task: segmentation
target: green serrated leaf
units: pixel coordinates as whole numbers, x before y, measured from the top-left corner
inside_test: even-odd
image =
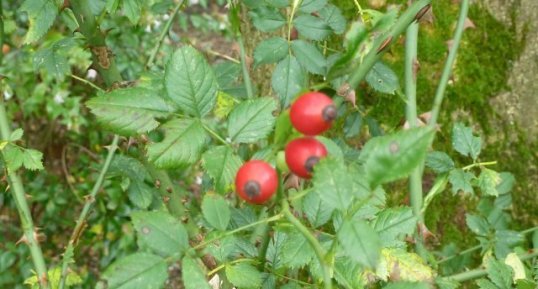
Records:
[[[295,40],[291,42],[291,48],[296,58],[300,65],[310,72],[316,74],[320,75],[324,75],[326,71],[327,63],[326,59],[316,46],[309,42],[302,40]]]
[[[24,41],[27,44],[32,43],[40,39],[50,28],[54,22],[58,14],[59,9],[57,5],[54,0],[25,0],[22,4],[19,9],[23,11],[27,12],[29,21],[29,28]]]
[[[302,36],[308,39],[320,41],[323,40],[330,35],[332,31],[330,26],[319,18],[308,14],[303,14],[294,19],[293,24],[294,26],[300,34]]]
[[[427,155],[425,164],[435,172],[438,174],[440,174],[448,172],[453,169],[454,169],[455,165],[453,160],[446,153],[437,151],[433,151],[435,152],[431,152]]]
[[[299,268],[308,264],[315,254],[307,240],[301,233],[297,232],[293,232],[289,234],[280,252],[281,256],[282,263],[286,266],[292,268]]]
[[[331,4],[327,5],[318,11],[319,15],[323,20],[336,34],[341,34],[345,32],[346,26],[346,20],[339,8]]]
[[[177,105],[184,112],[189,115],[197,117],[203,117],[213,109],[216,101],[217,83],[216,78],[212,69],[201,53],[191,46],[184,46],[175,51],[167,65],[165,73],[165,85],[168,95]]]
[[[473,136],[472,129],[463,125],[462,123],[456,123],[453,128],[452,135],[452,144],[455,150],[464,156],[469,156],[476,160],[480,154],[481,148],[481,138]]]
[[[472,173],[465,171],[461,169],[452,169],[449,174],[449,181],[452,186],[452,194],[456,194],[461,191],[465,194],[474,194],[474,190],[471,183],[475,177]]]
[[[189,247],[188,238],[188,234],[182,223],[169,214],[161,211],[138,211],[131,214],[134,227],[137,232],[138,240],[139,244],[148,248],[162,256],[167,257],[176,255],[179,256]]]
[[[274,37],[262,41],[258,45],[254,51],[254,59],[255,65],[275,63],[285,58],[288,54],[288,41],[281,37]]]
[[[186,164],[192,164],[198,160],[204,145],[209,138],[206,134],[200,121],[193,119],[175,119],[168,122],[162,126],[166,137],[159,143],[153,143],[148,146],[147,153],[148,159],[159,168],[172,168],[179,167]]]
[[[379,234],[383,247],[399,247],[406,246],[402,239],[406,236],[412,235],[416,228],[417,220],[410,207],[403,207],[401,208],[391,208],[381,211],[371,224],[374,230]]]
[[[293,56],[288,56],[281,61],[280,61],[273,72],[272,79],[272,87],[279,97],[282,109],[286,107],[290,104],[292,99],[302,90],[306,80],[306,74],[295,57]]]
[[[238,143],[251,143],[266,137],[272,130],[275,122],[275,118],[272,113],[276,108],[276,103],[272,98],[266,97],[250,100],[246,100],[235,107],[230,114],[228,121],[228,133],[232,141]]]
[[[44,169],[42,161],[43,157],[43,153],[39,151],[31,149],[23,149],[22,158],[22,163],[25,168],[29,170],[42,170]]]
[[[141,14],[142,5],[139,0],[123,0],[123,12],[127,17],[132,24],[137,24],[140,18]]]
[[[15,142],[21,139],[24,133],[24,132],[21,128],[17,128],[19,129],[14,130],[11,134],[9,138],[10,143],[11,142]]]
[[[207,246],[207,250],[210,255],[214,257],[218,262],[225,263],[228,259],[234,252],[237,249],[238,239],[233,236],[227,236],[219,241],[213,242]]]
[[[207,172],[212,178],[214,181],[216,190],[221,193],[226,192],[234,181],[237,171],[242,164],[242,160],[238,156],[233,153],[232,149],[228,146],[217,146],[212,148],[203,154],[202,159],[203,165]]]
[[[431,143],[435,132],[430,128],[422,127],[399,132],[391,135],[376,137],[367,142],[364,147],[359,158],[359,163],[362,163],[369,183],[372,189],[379,185],[405,177],[410,174],[413,169],[425,159],[427,149]]]
[[[136,253],[122,258],[115,262],[104,272],[103,276],[107,281],[107,289],[128,289],[151,288],[161,288],[168,277],[167,264],[165,259],[155,255],[147,253]]]
[[[362,126],[363,120],[361,114],[358,112],[353,112],[347,116],[344,123],[344,134],[346,138],[351,138],[359,135]]]
[[[134,88],[118,89],[113,91],[90,99],[86,104],[96,116],[98,121],[105,127],[118,134],[129,136],[149,132],[156,128],[160,124],[155,118],[163,118],[168,116],[174,110],[164,99],[159,96],[159,92],[143,88],[133,87]]]
[[[306,13],[310,13],[315,12],[320,10],[327,4],[327,0],[303,0],[300,7],[299,6],[299,11]]]
[[[142,181],[135,181],[133,180],[130,185],[127,191],[128,197],[133,204],[139,208],[144,209],[148,208],[152,202],[154,195],[156,195],[156,190],[146,184]]]
[[[114,156],[109,168],[109,174],[117,174],[122,176],[127,177],[133,181],[143,181],[147,178],[149,178],[149,173],[145,166],[137,159],[121,154],[117,154],[119,155]]]
[[[196,260],[188,256],[185,256],[182,261],[182,274],[183,282],[185,289],[211,289],[206,279],[206,275]]]
[[[365,77],[365,79],[368,83],[373,89],[382,93],[393,94],[400,89],[399,81],[397,76],[391,68],[379,61],[375,63],[375,64]]]
[[[478,184],[482,192],[486,194],[486,195],[495,196],[495,197],[499,196],[499,192],[497,191],[497,187],[501,182],[501,178],[499,174],[495,171],[490,169],[484,168],[482,168],[481,173],[478,178]]]
[[[333,211],[333,209],[328,206],[325,206],[322,201],[318,194],[314,193],[308,193],[305,197],[302,204],[304,213],[312,226],[316,228],[323,225],[329,221]]]
[[[346,254],[356,262],[368,268],[376,268],[378,262],[380,257],[381,249],[381,242],[377,233],[369,225],[362,221],[354,221],[344,220],[337,234],[338,240],[342,245]]]
[[[54,42],[51,46],[40,48],[34,55],[33,59],[34,69],[38,70],[40,69],[44,69],[62,81],[66,75],[70,74],[71,69],[70,64],[68,61],[67,54],[68,50],[72,48],[75,44],[74,38],[64,38]]]
[[[476,281],[476,283],[480,289],[500,289],[495,284],[490,281],[486,279],[480,279]]]
[[[226,276],[230,282],[234,285],[239,288],[260,288],[262,281],[262,276],[258,270],[253,266],[249,264],[245,263],[239,263],[235,265],[230,265],[226,266]]]
[[[486,270],[488,274],[488,278],[500,289],[511,289],[513,280],[512,277],[513,272],[511,267],[507,265],[500,261],[494,259],[490,259],[486,264]]]
[[[286,22],[285,17],[277,10],[279,9],[263,6],[261,6],[256,9],[249,12],[249,15],[252,20],[252,22],[257,29],[263,32],[270,32],[275,30],[283,26]]]
[[[58,288],[61,277],[61,271],[62,271],[60,267],[53,268],[55,269],[48,270],[47,274],[49,279],[48,280],[52,288]],[[82,279],[76,272],[72,271],[68,271],[67,276],[65,280],[65,285],[69,286],[73,286],[78,285],[82,283]],[[32,277],[27,278],[23,283],[29,285],[34,289],[38,289],[40,288],[37,275],[33,275]]]
[[[480,236],[487,236],[491,228],[489,224],[486,219],[480,216],[470,214],[466,214],[466,221],[467,225],[471,230],[474,233]]]
[[[352,189],[354,185],[351,176],[348,172],[343,160],[329,157],[323,159],[314,167],[313,182],[313,187],[315,191],[326,206],[343,211],[346,211],[349,206],[350,206],[355,195]]]
[[[210,225],[219,230],[225,231],[230,221],[231,214],[228,203],[221,196],[212,194],[206,194],[203,200],[202,205],[202,209],[203,215],[206,220]]]

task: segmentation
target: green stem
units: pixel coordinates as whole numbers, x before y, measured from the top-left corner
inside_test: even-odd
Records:
[[[439,84],[437,88],[432,109],[431,118],[428,124],[432,127],[435,127],[438,119],[442,102],[444,97],[444,93],[449,79],[454,62],[456,58],[457,53],[463,33],[465,26],[465,20],[467,17],[468,8],[469,4],[469,0],[462,0],[461,3],[459,18],[457,24],[453,40],[452,46],[449,50],[449,54],[444,67]]]
[[[91,82],[85,79],[72,74],[71,73],[70,77],[83,83],[88,85],[97,90],[101,92],[104,92],[104,90],[98,86]]]
[[[141,161],[144,165],[148,171],[150,175],[154,180],[158,180],[160,183],[159,191],[168,211],[172,215],[176,217],[180,218],[184,217],[185,213],[185,209],[182,202],[182,193],[177,190],[177,185],[174,185],[170,177],[166,171],[160,170],[156,168],[144,158],[142,158]]]
[[[247,68],[246,53],[244,43],[241,34],[238,34],[237,39],[239,45],[240,51],[240,56],[242,69],[243,77],[248,98],[253,98],[254,96],[251,79],[249,73],[248,66]]]
[[[4,50],[3,49],[4,39],[4,29],[3,14],[2,1],[0,0],[0,49]],[[0,51],[0,66],[2,63],[4,55],[3,51]]]
[[[321,267],[323,271],[324,287],[326,289],[332,289],[332,280],[330,273],[330,269],[325,259],[325,253],[323,249],[318,241],[302,223],[291,213],[288,202],[284,199],[282,199],[282,211],[284,215],[287,219],[307,240],[311,246],[315,253],[317,257]]]
[[[414,21],[418,12],[433,0],[418,0],[411,5],[398,19],[389,32],[379,36],[374,42],[373,47],[364,58],[362,62],[355,68],[348,81],[351,88],[356,88],[373,66],[380,58],[390,44],[396,41],[397,37],[404,32],[409,25]],[[382,50],[378,51],[384,43],[387,45]]]
[[[76,222],[76,224],[70,238],[62,260],[62,272],[59,289],[63,289],[65,285],[65,280],[67,276],[68,264],[70,263],[74,253],[74,249],[86,225],[86,219],[90,211],[98,193],[102,186],[107,172],[113,159],[115,152],[118,148],[119,136],[115,135],[111,144],[108,148],[108,153],[105,162],[93,187],[89,195],[85,197],[86,201],[84,206]]]
[[[437,262],[437,264],[442,264],[451,260],[459,256],[462,256],[479,250],[483,247],[481,245],[477,245],[475,246],[467,249],[458,253],[442,259]],[[521,233],[519,234],[526,235],[538,230],[538,226],[524,230],[520,232]]]
[[[282,214],[278,214],[271,217],[257,221],[241,227],[235,229],[231,231],[227,231],[227,232],[219,236],[209,240],[203,242],[193,247],[194,250],[197,250],[203,248],[209,244],[210,244],[221,239],[234,234],[248,229],[257,226],[261,224],[273,222],[281,219],[283,216]]]
[[[150,67],[153,63],[158,52],[164,40],[170,29],[172,23],[185,1],[186,0],[181,0],[176,6],[162,30],[156,45],[154,47],[145,65],[146,69]]]
[[[47,272],[47,268],[40,245],[36,237],[37,235],[37,231],[34,226],[28,203],[25,196],[25,192],[22,181],[15,171],[8,170],[7,172],[10,191],[13,195],[17,209],[21,222],[24,235],[21,240],[29,246],[31,256],[41,289],[46,289],[50,288]],[[3,100],[0,96],[0,138],[4,140],[9,139],[11,132],[8,117]],[[0,6],[2,4],[0,0]]]
[[[462,170],[468,170],[475,167],[479,166],[483,166],[496,165],[497,163],[497,161],[492,161],[488,162],[482,162],[471,164],[462,168]]]
[[[415,22],[409,25],[406,32],[405,43],[405,82],[406,108],[406,118],[409,125],[412,128],[417,126],[417,111],[416,90],[417,68],[417,51],[419,24]],[[409,180],[410,201],[414,216],[416,217],[420,228],[424,222],[424,216],[422,211],[423,201],[422,178],[422,169],[420,165],[412,171]],[[424,242],[421,230],[417,230],[415,234],[415,244],[416,250],[423,258],[424,246]]]
[[[288,42],[291,42],[291,34],[293,27],[293,19],[295,15],[298,6],[299,8],[300,4],[301,6],[302,0],[294,0],[292,5],[290,15],[288,21],[288,25],[287,38]]]
[[[476,269],[469,271],[460,273],[446,277],[448,279],[459,282],[462,282],[482,277],[487,275],[487,271],[484,269]],[[519,256],[519,257],[521,261],[524,261],[538,257],[538,251],[534,251],[536,252],[532,252],[525,254]]]
[[[210,134],[216,139],[220,141],[222,143],[229,146],[231,144],[224,139],[216,132],[212,129],[202,122],[202,127]]]

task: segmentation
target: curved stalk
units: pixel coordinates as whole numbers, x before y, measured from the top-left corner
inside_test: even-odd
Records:
[[[325,259],[325,253],[323,249],[318,241],[310,232],[291,212],[289,208],[289,205],[285,199],[282,199],[282,212],[288,220],[307,240],[311,246],[315,253],[317,257],[323,272],[324,286],[325,289],[332,289],[332,279],[330,273],[330,269]]]

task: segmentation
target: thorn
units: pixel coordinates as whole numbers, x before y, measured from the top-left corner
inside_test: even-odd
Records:
[[[166,189],[167,193],[171,194],[172,192],[172,188],[171,187],[167,187]]]
[[[377,54],[381,53],[384,50],[389,46],[392,41],[393,37],[392,35],[390,36],[382,42],[382,43],[377,50]]]
[[[27,245],[29,244],[29,242],[26,236],[27,235],[22,234],[24,235],[16,242],[16,245],[20,245],[18,244],[23,243]]]
[[[90,195],[87,195],[83,197],[86,202],[91,203],[95,201],[95,198],[94,197]]]
[[[416,15],[415,17],[415,21],[419,22],[424,16],[429,10],[430,12],[431,4],[428,4],[422,8]]]
[[[168,196],[163,196],[163,201],[164,203],[168,203],[170,201],[170,197]]]
[[[161,186],[161,181],[158,179],[156,179],[154,184],[157,189],[159,189]]]

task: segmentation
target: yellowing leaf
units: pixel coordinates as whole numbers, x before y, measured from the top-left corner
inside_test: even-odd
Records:
[[[404,281],[419,282],[424,281],[429,282],[433,281],[435,274],[432,268],[430,268],[416,253],[410,253],[400,249],[384,248],[381,252],[381,257],[375,272],[371,271],[366,271],[362,274],[365,281],[372,282],[378,279],[385,281],[391,280],[392,281]]]
[[[217,117],[222,119],[226,118],[233,108],[235,104],[234,99],[232,96],[222,91],[218,91],[217,98],[217,102],[216,107],[214,112]]]
[[[53,288],[58,288],[61,275],[61,268],[57,267],[47,272],[52,289]],[[69,271],[67,276],[66,283],[67,287],[83,283],[81,277],[75,272]],[[35,275],[26,279],[24,282],[24,284],[30,285],[32,289],[39,289],[38,277]]]

